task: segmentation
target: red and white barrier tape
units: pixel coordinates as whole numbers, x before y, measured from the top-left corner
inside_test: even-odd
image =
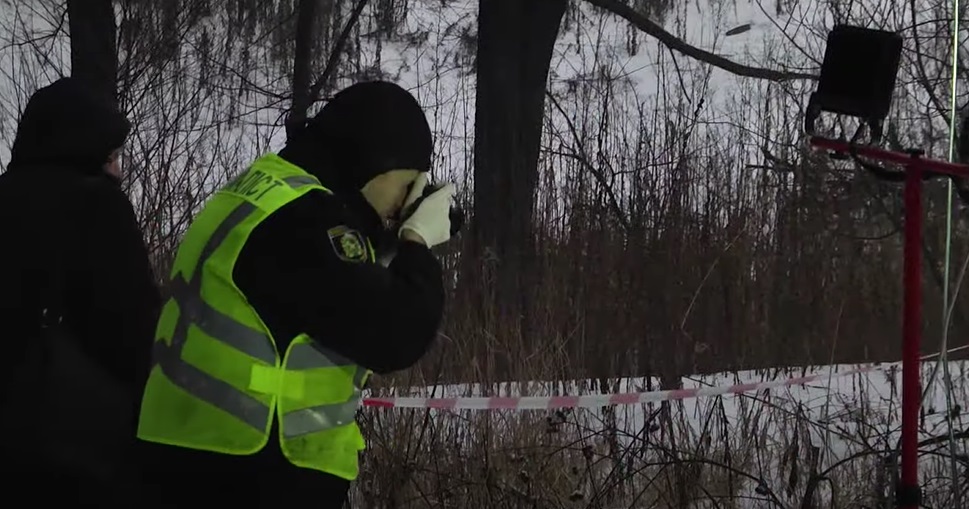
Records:
[[[364,406],[382,408],[420,408],[458,410],[545,410],[567,408],[596,408],[606,406],[635,405],[650,402],[675,400],[763,391],[769,389],[803,385],[813,382],[844,377],[886,369],[900,363],[888,363],[846,370],[836,373],[811,375],[781,380],[756,383],[745,383],[726,386],[614,394],[576,396],[528,397],[469,397],[435,398],[402,397],[388,398],[366,398],[363,402]]]

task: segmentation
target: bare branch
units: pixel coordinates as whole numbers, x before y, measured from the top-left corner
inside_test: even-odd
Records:
[[[619,203],[618,199],[612,187],[602,171],[591,164],[582,143],[578,131],[570,119],[567,113],[556,98],[550,91],[546,91],[546,95],[552,104],[564,118],[579,150],[579,154],[574,158],[584,166],[603,187],[609,202],[610,207],[613,211],[623,230],[628,231],[630,227],[629,222]]]
[[[352,30],[369,0],[359,0],[350,15],[341,33],[333,45],[327,64],[318,80],[313,85],[310,90],[309,97],[311,103],[318,101],[321,91],[335,71],[338,65],[341,54]]]
[[[663,44],[672,50],[727,71],[735,75],[773,81],[787,81],[800,79],[817,80],[818,76],[814,74],[766,69],[744,65],[691,45],[667,31],[662,27],[634,9],[618,0],[586,0],[591,4],[606,10],[625,19],[645,33],[656,38]]]

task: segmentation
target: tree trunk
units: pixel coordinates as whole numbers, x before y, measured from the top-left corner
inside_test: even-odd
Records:
[[[85,82],[93,89],[109,98],[115,105],[118,101],[117,90],[117,74],[118,68],[116,23],[111,0],[68,0],[67,5],[71,46],[71,75]]]
[[[319,0],[300,0],[297,7],[298,13],[295,38],[295,44],[292,87],[292,104],[286,120],[287,139],[292,139],[302,128],[305,123],[311,100],[310,94],[314,39],[317,35],[316,30],[316,23]]]
[[[530,287],[522,278],[528,271],[533,254],[532,212],[538,176],[537,166],[543,121],[545,91],[552,53],[566,5],[566,0],[481,0],[479,6],[477,48],[477,81],[474,158],[474,214],[471,232],[474,238],[470,259],[477,267],[485,256],[494,261],[493,297],[504,333],[514,333],[523,325],[519,319],[527,300],[525,293]],[[480,279],[473,270],[467,283],[480,285]],[[478,310],[492,307],[481,305]]]

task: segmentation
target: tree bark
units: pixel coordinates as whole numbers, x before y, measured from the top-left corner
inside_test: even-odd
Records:
[[[109,98],[115,105],[118,101],[117,88],[118,58],[117,53],[117,28],[111,0],[68,0],[67,5],[71,45],[71,75],[87,83],[91,88]]]
[[[307,111],[311,103],[310,89],[313,55],[313,40],[316,35],[316,21],[318,14],[319,0],[300,0],[297,7],[298,11],[296,28],[292,88],[292,104],[286,120],[287,139],[291,139],[302,129],[307,117]]]
[[[314,38],[320,37],[320,30],[317,21],[320,17],[320,0],[300,0],[298,11],[292,87],[292,104],[286,120],[287,139],[292,139],[305,124],[309,108],[314,103],[319,100],[323,88],[331,85],[345,47],[353,28],[370,0],[357,0],[342,30],[330,48],[330,53],[322,73],[315,81],[311,83],[312,65],[314,59],[313,50],[315,46]],[[335,10],[331,14],[335,20],[339,4],[332,4],[329,8]]]
[[[566,0],[481,0],[479,4],[477,50],[477,80],[474,157],[474,189],[473,254],[470,258],[478,265],[485,255],[495,261],[493,298],[502,325],[512,325],[510,333],[522,325],[519,321],[526,298],[523,292],[530,287],[521,279],[528,271],[533,253],[532,213],[538,176],[537,168],[543,121],[545,91],[552,53],[566,5]]]

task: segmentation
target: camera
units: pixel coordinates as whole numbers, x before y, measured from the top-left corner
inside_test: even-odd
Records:
[[[405,210],[400,213],[401,223],[408,218],[417,208],[424,199],[443,187],[443,184],[427,184],[424,188],[421,196]],[[453,203],[449,211],[450,229],[450,236],[455,236],[462,228],[464,223],[465,217],[464,211],[456,204]]]

